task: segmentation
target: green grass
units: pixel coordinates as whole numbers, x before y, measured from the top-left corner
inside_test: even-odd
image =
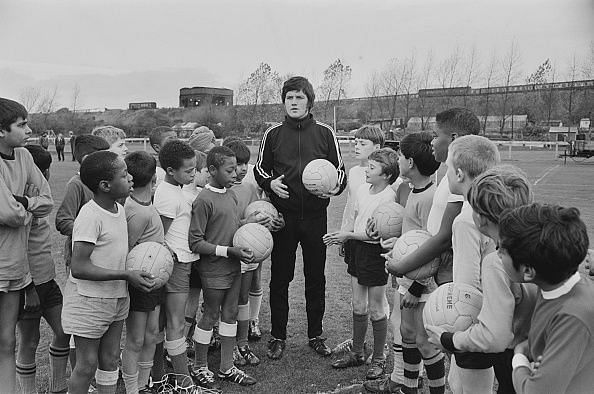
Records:
[[[252,345],[254,352],[262,358],[261,366],[245,368],[258,379],[258,384],[248,389],[226,383],[222,386],[226,393],[270,393],[361,392],[360,384],[366,371],[366,366],[339,371],[330,368],[331,360],[319,357],[308,347],[307,342],[304,285],[301,256],[298,254],[294,281],[290,285],[291,309],[289,318],[287,348],[284,357],[278,361],[272,361],[266,358],[266,342],[269,337],[269,319],[268,288],[270,261],[264,262],[263,277],[264,298],[262,303],[261,322],[264,334],[263,340]],[[594,208],[591,204],[591,197],[594,193],[594,161],[581,163],[569,163],[566,167],[560,160],[554,160],[553,152],[540,150],[526,151],[513,151],[509,160],[506,148],[502,152],[504,161],[518,166],[525,170],[532,182],[537,182],[535,189],[537,200],[575,206],[579,208],[588,227],[592,240],[594,225]],[[330,247],[328,251],[326,267],[327,288],[326,293],[326,312],[324,322],[324,335],[328,337],[328,343],[331,347],[351,336],[350,284],[345,265],[337,253],[337,247]],[[77,172],[77,165],[72,161],[58,162],[55,153],[50,182],[57,209],[61,202],[67,180]],[[52,333],[43,321],[41,342],[37,354],[38,388],[40,393],[46,392],[48,383],[48,347]],[[65,280],[62,249],[64,238],[55,231],[52,235],[52,250],[56,266],[58,284],[63,285]],[[344,194],[332,199],[328,211],[328,230],[339,229],[346,198]],[[356,164],[348,147],[343,154],[348,168]],[[213,369],[219,365],[214,355],[210,362]],[[130,147],[134,149],[143,149],[141,145]],[[254,160],[257,147],[252,147]],[[51,215],[52,224],[56,212]],[[118,392],[124,392],[122,384]],[[427,387],[422,392],[429,393]]]

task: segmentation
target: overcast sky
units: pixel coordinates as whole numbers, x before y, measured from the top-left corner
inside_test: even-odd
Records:
[[[323,70],[337,57],[352,67],[352,80],[346,94],[351,97],[364,95],[366,81],[371,73],[384,67],[390,58],[408,56],[414,52],[421,63],[430,49],[437,63],[456,49],[467,53],[474,45],[484,65],[494,51],[502,57],[514,39],[521,51],[521,80],[547,58],[552,59],[563,74],[574,53],[581,62],[587,59],[594,37],[594,0],[302,0],[298,1],[272,0],[153,1],[149,0],[67,0],[61,1],[0,0],[0,95],[16,98],[28,87],[58,88],[60,106],[70,106],[73,84],[80,84],[80,108],[125,107],[129,101],[157,101],[159,106],[177,106],[179,88],[186,86],[217,86],[235,89],[261,62],[266,62],[282,75],[303,74],[317,86],[321,82]]]

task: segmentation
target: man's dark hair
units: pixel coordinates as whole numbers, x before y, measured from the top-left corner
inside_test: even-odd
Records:
[[[0,128],[6,131],[10,131],[10,125],[16,122],[19,117],[23,119],[27,119],[28,115],[27,111],[24,106],[17,102],[9,99],[4,98],[0,98]]]
[[[156,145],[161,145],[163,139],[163,135],[168,133],[175,132],[173,129],[167,126],[159,126],[152,130],[149,136],[149,142],[151,146]]]
[[[195,152],[189,144],[180,140],[171,140],[167,141],[159,153],[159,161],[161,166],[166,172],[169,167],[176,171],[181,167],[186,159],[191,159],[195,156]]]
[[[50,152],[43,148],[39,145],[25,145],[25,147],[31,154],[33,158],[35,164],[39,169],[43,173],[49,169],[52,162],[52,157]]]
[[[369,155],[368,160],[372,160],[377,162],[381,164],[382,169],[382,173],[389,176],[388,180],[389,184],[393,184],[399,176],[400,172],[398,162],[398,158],[397,154],[393,149],[389,148],[383,148],[376,150]]]
[[[423,131],[406,135],[400,142],[400,150],[404,157],[408,159],[412,158],[420,174],[424,176],[429,176],[435,173],[440,166],[440,162],[436,161],[434,155],[433,157],[431,142],[433,140],[433,136],[432,132]]]
[[[586,257],[589,245],[588,233],[585,223],[581,220],[579,210],[575,208],[566,208],[554,205],[545,205],[539,203],[535,203],[506,211],[499,222],[500,247],[506,250],[512,260],[513,265],[517,270],[522,265],[534,268],[537,278],[549,284],[557,284],[563,282],[576,272],[580,264]]]
[[[218,169],[224,164],[227,158],[231,158],[235,156],[234,152],[228,147],[224,146],[218,146],[214,147],[208,152],[206,161],[208,169],[212,166]]]
[[[128,154],[125,158],[125,162],[127,166],[128,173],[133,177],[133,187],[143,187],[150,183],[154,176],[156,171],[156,159],[148,153],[143,151],[137,151]]]
[[[80,176],[81,180],[93,193],[97,193],[101,181],[112,181],[116,175],[119,158],[117,154],[110,151],[98,151],[88,155],[81,164],[80,171]]]
[[[239,139],[229,141],[225,140],[222,145],[229,148],[233,151],[235,155],[237,160],[237,164],[247,164],[249,161],[251,156],[251,152],[243,140]]]
[[[300,76],[291,77],[291,78],[284,82],[281,95],[283,104],[285,103],[286,94],[291,91],[302,91],[307,96],[308,100],[308,108],[310,111],[313,106],[315,99],[315,95],[313,87],[309,81],[305,78]]]
[[[477,135],[480,131],[480,122],[477,116],[473,112],[466,108],[457,107],[459,108],[451,108],[437,114],[436,117],[436,122],[439,127],[445,131],[460,136],[472,134]]]

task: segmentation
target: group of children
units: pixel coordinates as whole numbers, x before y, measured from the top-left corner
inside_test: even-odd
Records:
[[[67,238],[63,248],[68,274],[63,298],[52,261],[49,216],[54,204],[48,182],[52,155],[39,146],[25,144],[29,134],[26,109],[12,100],[0,99],[0,319],[0,393],[16,393],[17,379],[23,393],[35,393],[36,354],[41,316],[54,331],[50,349],[50,392],[87,393],[91,381],[100,393],[115,393],[120,367],[127,393],[150,392],[164,374],[164,348],[176,374],[190,375],[194,383],[215,391],[219,389],[206,357],[217,330],[222,355],[217,377],[246,386],[257,381],[235,365],[257,365],[260,359],[249,349],[248,336],[260,337],[257,321],[261,299],[260,267],[249,249],[231,246],[234,233],[243,223],[257,222],[275,231],[283,227],[282,216],[274,220],[254,214],[244,217],[245,207],[263,196],[250,176],[250,151],[239,138],[228,138],[221,147],[214,144],[212,132],[198,132],[188,143],[178,140],[169,128],[157,128],[149,139],[159,159],[145,152],[128,152],[123,131],[108,125],[76,137],[74,154],[81,171],[70,179],[56,217],[56,229]],[[370,318],[373,332],[373,351],[364,386],[371,393],[417,393],[421,363],[425,368],[431,393],[445,392],[446,355],[451,355],[448,382],[454,393],[490,393],[496,376],[499,393],[589,392],[594,385],[592,370],[594,351],[593,281],[577,272],[590,247],[587,230],[576,209],[534,203],[531,184],[523,172],[512,165],[501,165],[497,146],[486,138],[477,136],[480,125],[474,113],[457,107],[438,114],[435,135],[425,131],[404,136],[397,152],[384,146],[383,132],[368,125],[356,131],[355,155],[361,164],[350,169],[347,200],[341,229],[323,236],[326,245],[341,244],[351,281],[353,330],[346,354],[333,362],[332,368],[346,368],[365,364],[365,336]],[[422,324],[422,309],[430,293],[447,281],[473,286],[484,294],[478,322],[460,333]],[[396,239],[379,239],[371,214],[380,204],[395,201],[404,207],[402,231],[427,230],[433,237],[396,264],[385,263]],[[126,254],[138,244],[151,241],[165,245],[174,258],[173,273],[162,288],[148,272],[125,270]],[[441,266],[433,278],[414,281],[402,275],[438,258]],[[393,371],[386,377],[384,348],[390,324],[393,330]],[[395,297],[391,313],[386,299],[387,274],[392,274]],[[437,185],[434,176],[442,162],[448,171]],[[189,368],[187,360],[188,341],[194,345],[194,363]],[[67,383],[66,370],[69,353],[73,373]],[[203,299],[201,318],[196,322],[200,292]],[[18,352],[15,359],[15,329],[19,330]],[[126,344],[119,349],[125,320]]]
[[[328,233],[324,238],[326,245],[341,244],[352,286],[353,336],[340,348],[347,351],[331,365],[334,369],[365,365],[365,336],[369,317],[373,328],[373,351],[363,387],[368,391],[378,393],[417,393],[420,367],[425,366],[430,393],[445,393],[445,356],[451,355],[448,382],[453,393],[492,393],[496,377],[499,393],[583,393],[592,391],[594,379],[591,369],[594,339],[594,311],[588,303],[594,297],[594,282],[577,271],[588,254],[589,241],[586,227],[577,209],[534,203],[531,183],[518,167],[501,164],[497,146],[486,138],[477,135],[481,127],[478,118],[468,109],[454,108],[437,114],[435,133],[422,132],[405,135],[397,153],[383,147],[383,133],[376,127],[364,126],[355,133],[355,154],[361,164],[350,169],[347,201],[341,231]],[[422,310],[429,295],[437,286],[448,282],[472,286],[483,293],[483,302],[477,323],[460,332],[448,332],[440,327],[423,325]],[[393,262],[389,253],[398,238],[379,239],[372,214],[375,208],[387,200],[404,206],[402,233],[417,229],[428,231],[433,236],[401,261]],[[393,277],[393,284],[397,289],[390,318],[393,330],[393,372],[384,376],[386,333],[385,287],[388,282],[388,271]],[[403,276],[437,258],[440,262],[438,272],[431,278],[417,282]],[[447,172],[436,187],[433,181],[441,162],[446,164]]]

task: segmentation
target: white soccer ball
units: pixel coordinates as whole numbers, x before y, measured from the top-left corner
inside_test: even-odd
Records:
[[[323,159],[314,159],[305,166],[302,176],[302,181],[305,188],[311,193],[318,196],[327,193],[336,188],[338,181],[338,173],[336,168],[330,161]]]
[[[423,230],[411,230],[400,236],[394,245],[392,252],[389,255],[388,266],[398,267],[401,260],[406,256],[418,249],[421,245],[432,237],[431,234]],[[428,278],[435,275],[440,265],[440,258],[436,258],[424,265],[405,274],[406,277],[413,280],[420,280]]]
[[[378,232],[379,237],[385,240],[394,237],[400,237],[402,230],[402,226],[404,214],[404,207],[396,202],[387,202],[378,206],[374,211],[372,215],[375,221],[375,227]]]
[[[272,220],[278,218],[278,212],[274,205],[267,201],[263,200],[259,200],[251,203],[246,207],[244,214],[246,218],[255,212],[260,212],[255,216],[258,220],[262,218],[268,217]],[[265,226],[269,231],[272,225],[270,221],[269,224]]]
[[[423,310],[423,320],[425,325],[431,325],[443,328],[448,332],[463,331],[472,325],[478,322],[478,316],[482,306],[482,293],[472,285],[462,284],[446,283],[430,294]]]
[[[126,261],[126,270],[138,270],[147,272],[153,275],[155,282],[155,289],[163,286],[168,281],[173,269],[174,261],[170,251],[164,246],[156,242],[149,241],[138,244],[128,253]]]
[[[256,223],[247,223],[239,228],[236,232],[233,238],[233,246],[248,248],[254,253],[254,262],[261,262],[270,256],[273,248],[273,240],[272,235],[268,229],[261,225]]]

